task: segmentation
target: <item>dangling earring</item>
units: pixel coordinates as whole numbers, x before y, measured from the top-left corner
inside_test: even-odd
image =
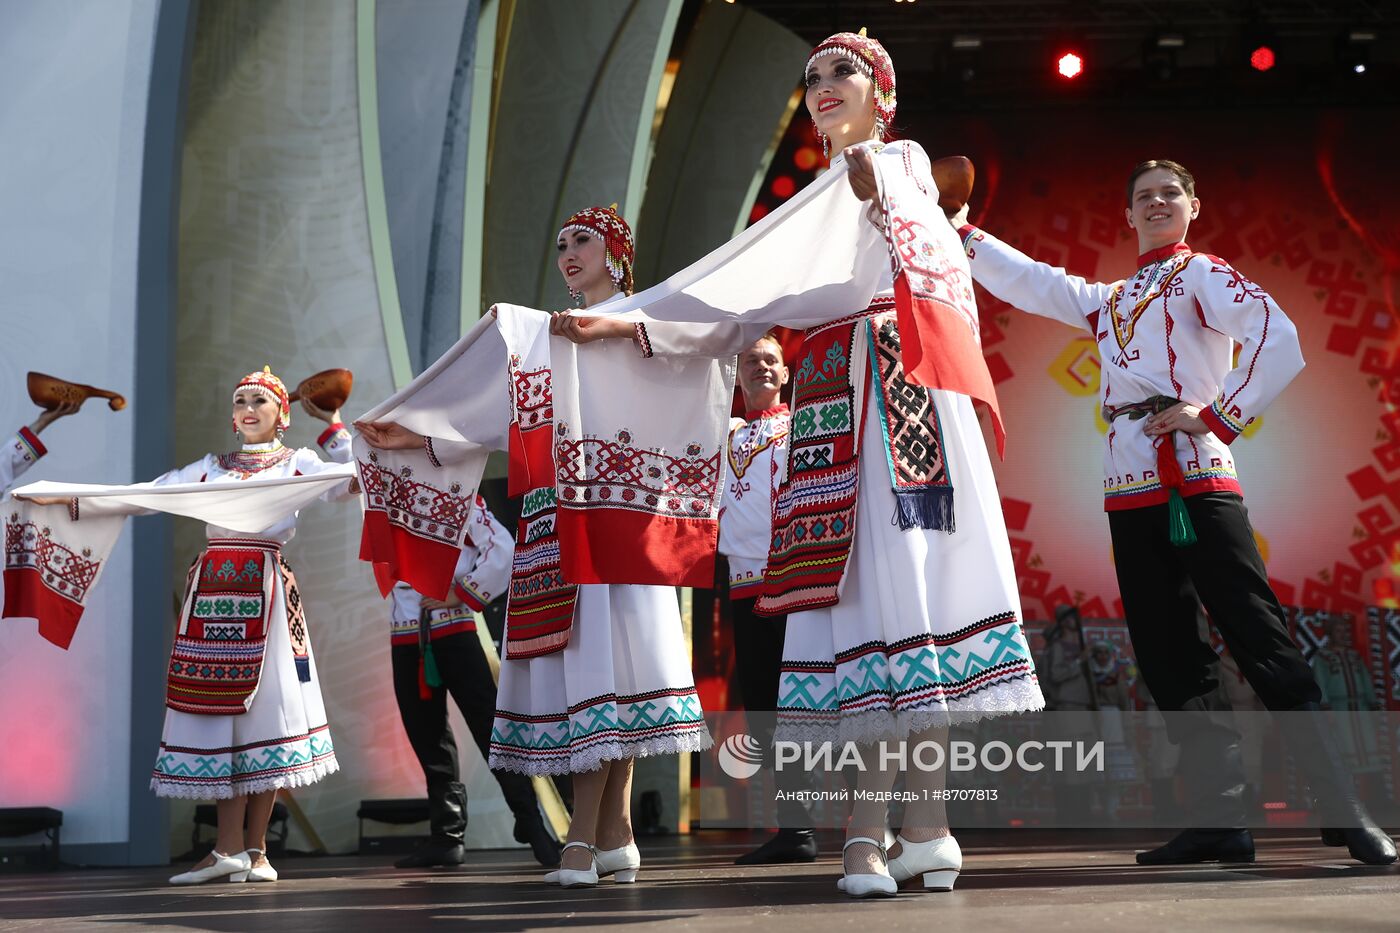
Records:
[[[824,158],[829,159],[830,154],[829,150],[830,144],[829,137],[825,134],[821,132],[814,118],[812,124],[814,132],[821,141],[823,154]]]

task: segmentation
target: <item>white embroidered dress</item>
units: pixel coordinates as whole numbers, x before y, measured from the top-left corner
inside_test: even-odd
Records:
[[[265,653],[259,686],[246,713],[239,715],[198,715],[167,708],[162,737],[150,785],[157,796],[199,799],[224,799],[281,788],[310,785],[339,769],[320,689],[315,656],[307,640],[310,679],[299,681],[289,629],[289,616],[281,574],[274,578]],[[254,476],[267,479],[316,474],[330,466],[311,449],[300,448],[283,461],[254,473],[226,468],[214,454],[136,487],[241,480]],[[285,545],[295,535],[295,514],[254,535],[206,525],[208,539],[256,537]],[[322,445],[339,462],[348,462],[350,455],[349,435],[342,429]],[[249,454],[272,451],[278,443],[243,446]]]
[[[1016,575],[994,475],[978,418],[967,395],[930,389],[939,418],[944,454],[954,492],[955,531],[900,527],[887,464],[886,445],[877,393],[871,390],[869,330],[857,328],[852,366],[864,365],[864,376],[855,378],[856,410],[863,412],[855,533],[836,605],[791,613],[788,617],[779,690],[778,738],[796,741],[870,741],[907,735],[937,725],[1044,708],[1023,629]],[[745,345],[750,333],[696,325],[644,324],[651,352],[659,356],[732,351]],[[890,275],[886,273],[874,300],[893,296]]]
[[[502,661],[489,767],[530,774],[558,774],[597,770],[605,761],[703,750],[712,745],[695,686],[676,590],[667,586],[624,584],[579,584],[569,642],[561,651],[530,658]]]

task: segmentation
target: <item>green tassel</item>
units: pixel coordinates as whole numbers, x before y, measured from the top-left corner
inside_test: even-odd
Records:
[[[1171,544],[1176,547],[1187,547],[1197,543],[1197,536],[1183,498],[1177,489],[1171,489],[1169,495],[1169,523]]]
[[[425,681],[430,688],[442,688],[443,682],[437,666],[431,642],[429,642],[424,651],[424,673]]]

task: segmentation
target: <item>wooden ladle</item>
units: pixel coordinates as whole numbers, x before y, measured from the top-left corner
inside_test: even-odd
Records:
[[[33,402],[46,410],[52,410],[67,402],[74,402],[80,405],[89,398],[98,397],[107,399],[109,408],[115,411],[122,410],[126,405],[126,399],[121,395],[110,391],[68,381],[40,373],[31,371],[27,375],[28,394]]]
[[[337,368],[319,372],[303,380],[289,396],[289,402],[295,402],[305,397],[322,410],[333,412],[341,408],[349,398],[353,385],[353,374],[349,369]]]

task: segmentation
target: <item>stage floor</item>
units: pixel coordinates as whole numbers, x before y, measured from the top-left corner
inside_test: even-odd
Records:
[[[168,868],[67,870],[54,873],[0,875],[0,930],[41,930],[382,931],[397,933],[442,928],[500,931],[624,929],[640,931],[665,922],[669,930],[815,933],[828,930],[1100,931],[1211,930],[1397,930],[1400,867],[1364,867],[1308,837],[1260,839],[1258,863],[1243,867],[1141,868],[1131,857],[1149,838],[1115,837],[1110,845],[1083,836],[1037,837],[1034,851],[1009,849],[973,836],[964,841],[966,865],[956,891],[950,894],[905,893],[891,900],[853,902],[836,893],[839,871],[835,836],[817,864],[738,869],[730,862],[758,837],[705,833],[685,839],[643,841],[643,868],[638,883],[569,891],[542,885],[538,868],[515,851],[470,851],[468,865],[456,870],[403,872],[364,857],[288,858],[277,863],[283,879],[276,884],[212,884],[188,888],[167,886]]]

